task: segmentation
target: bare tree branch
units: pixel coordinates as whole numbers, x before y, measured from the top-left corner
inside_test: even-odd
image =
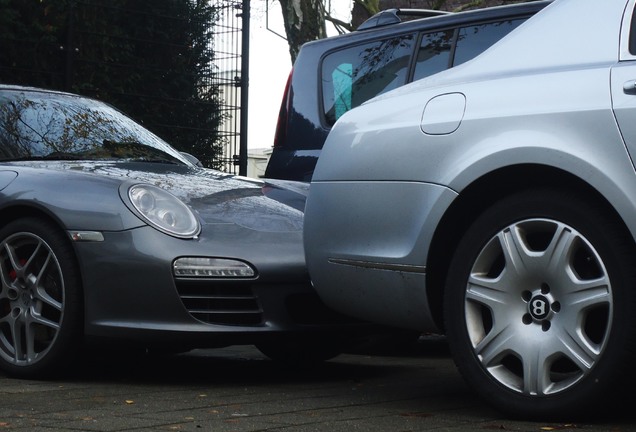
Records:
[[[293,62],[300,49],[300,45],[305,42],[325,37],[325,22],[331,22],[340,34],[352,31],[363,21],[384,9],[391,7],[420,8],[442,10],[449,10],[455,12],[463,11],[468,9],[512,3],[522,2],[525,0],[353,0],[353,6],[351,22],[346,22],[333,16],[325,7],[325,0],[279,0],[282,7],[287,37],[290,48],[290,52]]]

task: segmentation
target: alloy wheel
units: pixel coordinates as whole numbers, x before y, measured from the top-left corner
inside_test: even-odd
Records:
[[[0,357],[8,363],[18,366],[23,366],[35,363],[45,356],[54,344],[59,333],[64,313],[65,293],[61,267],[55,254],[51,248],[41,237],[29,232],[18,232],[4,239],[0,244],[0,278],[1,282],[0,299]]]
[[[528,219],[513,224],[500,231],[482,248],[470,271],[465,296],[465,322],[468,335],[474,354],[488,374],[505,387],[527,396],[545,396],[555,394],[567,389],[587,376],[597,363],[608,340],[613,315],[612,286],[602,259],[592,245],[581,233],[564,223],[548,219]]]

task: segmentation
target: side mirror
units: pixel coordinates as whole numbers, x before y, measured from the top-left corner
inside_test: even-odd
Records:
[[[183,157],[196,166],[199,167],[203,168],[203,165],[200,160],[193,155],[189,153],[185,152],[180,152]]]

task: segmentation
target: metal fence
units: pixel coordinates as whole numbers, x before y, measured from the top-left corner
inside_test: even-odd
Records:
[[[247,117],[248,65],[246,61],[249,51],[247,43],[249,39],[249,0],[214,0],[212,3],[219,12],[219,17],[214,27],[214,41],[216,77],[214,83],[220,90],[222,103],[221,108],[224,120],[220,130],[220,134],[224,147],[222,163],[225,171],[246,175],[247,167]]]
[[[140,3],[133,1],[118,2],[116,7],[112,2],[95,0],[76,0],[65,2],[47,2],[54,6],[48,8],[39,34],[28,31],[0,31],[0,43],[6,47],[12,44],[20,46],[21,52],[11,54],[14,58],[3,57],[0,63],[0,82],[73,91],[100,98],[100,94],[89,86],[83,87],[77,78],[79,68],[107,69],[113,71],[109,89],[101,82],[102,93],[118,93],[124,99],[145,99],[148,106],[163,97],[160,91],[151,94],[119,89],[117,77],[135,73],[146,65],[125,65],[94,52],[90,54],[79,52],[82,40],[91,39],[94,47],[96,39],[103,38],[105,44],[119,38],[116,43],[124,47],[128,44],[150,44],[164,43],[165,47],[153,46],[154,50],[164,50],[168,56],[172,48],[165,42],[114,34],[107,31],[97,31],[81,19],[87,15],[99,13],[102,9],[120,19],[133,21],[156,13],[152,7],[140,8]],[[195,24],[211,27],[215,37],[208,49],[214,51],[214,60],[209,66],[212,70],[201,85],[217,88],[218,94],[221,125],[207,131],[222,147],[221,155],[215,156],[215,166],[223,171],[244,175],[247,170],[247,96],[249,21],[249,0],[209,0],[217,11],[214,22]],[[45,15],[33,10],[42,5],[15,0],[16,8],[22,8],[19,15],[25,16],[32,13],[40,19]],[[155,18],[160,25],[180,25],[177,18],[158,13]],[[185,129],[204,129],[209,126],[198,125],[173,126]],[[176,106],[188,104],[192,100],[172,100]],[[0,13],[7,17],[8,13],[0,6]],[[170,126],[165,124],[152,124],[160,128]],[[55,28],[65,28],[56,33]]]

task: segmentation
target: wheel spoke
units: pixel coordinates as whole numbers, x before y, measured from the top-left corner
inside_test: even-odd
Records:
[[[523,365],[524,372],[523,381],[523,393],[531,395],[542,395],[546,392],[551,383],[549,377],[549,366],[546,357],[543,355],[542,350],[536,350],[532,351],[528,350],[524,358]]]
[[[592,280],[584,281],[580,280],[572,281],[563,297],[568,309],[576,313],[579,313],[592,307],[611,303],[611,296],[609,280],[605,275],[604,277]]]
[[[527,273],[527,263],[529,255],[528,249],[525,245],[525,241],[521,235],[517,226],[512,226],[498,234],[498,238],[506,261],[506,269],[505,273],[507,278],[517,277]]]
[[[41,241],[37,239],[37,243],[34,249],[30,254],[28,258],[23,257],[19,256],[19,254],[16,250],[16,246],[10,244],[9,242],[5,243],[5,249],[9,258],[13,271],[15,271],[17,277],[24,277],[29,268],[34,264],[34,261],[43,246]]]
[[[14,249],[9,243],[5,243],[4,247],[11,264],[13,270],[17,272],[21,267],[19,263],[19,258],[16,253]]]
[[[55,309],[62,312],[63,307],[63,303],[56,300],[47,293],[44,288],[38,287],[36,298],[42,302]]]
[[[599,350],[591,346],[589,342],[578,332],[573,330],[568,329],[567,331],[561,332],[558,337],[561,346],[559,351],[573,362],[583,373],[587,373],[592,367],[596,361],[599,355]]]
[[[30,311],[20,313],[17,317],[9,316],[1,319],[0,323],[5,323],[10,327],[11,343],[4,336],[2,339],[5,346],[5,350],[11,354],[16,363],[30,362],[34,360],[38,355],[35,349],[37,337],[34,324],[39,324],[59,330],[59,325],[55,323],[32,314]]]
[[[13,342],[8,338],[13,338],[14,332],[14,319],[10,313],[0,318],[0,326],[4,329],[0,333],[0,349],[6,353],[12,358],[15,358],[15,347]],[[7,326],[8,330],[4,330]]]
[[[39,256],[40,250],[43,246],[42,242],[38,240],[37,244],[34,250],[30,255],[26,261],[21,267],[23,268],[25,272],[28,272],[32,265],[35,265],[35,259]],[[30,273],[37,273],[34,271]]]
[[[476,345],[475,352],[479,357],[484,366],[488,367],[498,363],[503,356],[509,351],[511,345],[511,341],[515,336],[514,330],[509,327],[504,327],[491,330],[484,338],[483,340]]]
[[[44,317],[38,312],[32,308],[30,312],[32,318],[32,322],[51,328],[55,330],[59,330],[60,328],[60,324]]]
[[[483,277],[479,275],[472,274],[468,282],[467,295],[467,299],[487,306],[494,310],[501,307],[505,307],[509,301],[510,297],[510,294],[501,283],[500,279],[495,279]]]
[[[0,277],[2,281],[2,295],[3,299],[8,294],[6,289],[12,285],[13,280],[9,279],[10,272],[14,272],[17,274],[19,267],[18,263],[19,259],[17,258],[13,249],[8,243],[4,243],[4,250],[6,254],[9,259],[10,268],[6,268],[5,259],[0,260],[1,271],[0,272]]]
[[[566,269],[568,269],[570,265],[571,254],[574,247],[575,241],[578,237],[570,228],[559,223],[551,241],[542,255],[545,261],[545,272],[554,275],[565,274]]]
[[[26,347],[26,356],[25,360],[29,362],[35,359],[37,354],[35,350],[36,334],[33,324],[34,318],[31,314],[31,310],[26,313],[30,316],[26,321],[24,330],[25,334],[24,336]]]
[[[55,299],[47,292],[46,287],[43,283],[44,281],[52,261],[52,254],[49,252],[41,269],[35,281],[35,286],[36,288],[34,294],[37,299],[43,302],[59,311],[62,311],[63,304]],[[49,271],[53,272],[57,272],[55,268]],[[57,279],[59,275],[55,274],[53,276]]]
[[[27,349],[24,345],[25,324],[19,317],[10,320],[11,334],[13,341],[14,354],[14,358],[16,362],[20,362],[24,360],[26,356],[26,349]]]
[[[16,363],[32,362],[38,355],[35,348],[38,337],[35,328],[36,325],[41,325],[57,331],[61,328],[59,324],[41,316],[37,311],[31,309],[23,312],[16,316],[10,314],[4,317],[0,318],[0,324],[8,325],[11,338],[10,342],[3,334],[1,338],[4,351],[10,355]]]

